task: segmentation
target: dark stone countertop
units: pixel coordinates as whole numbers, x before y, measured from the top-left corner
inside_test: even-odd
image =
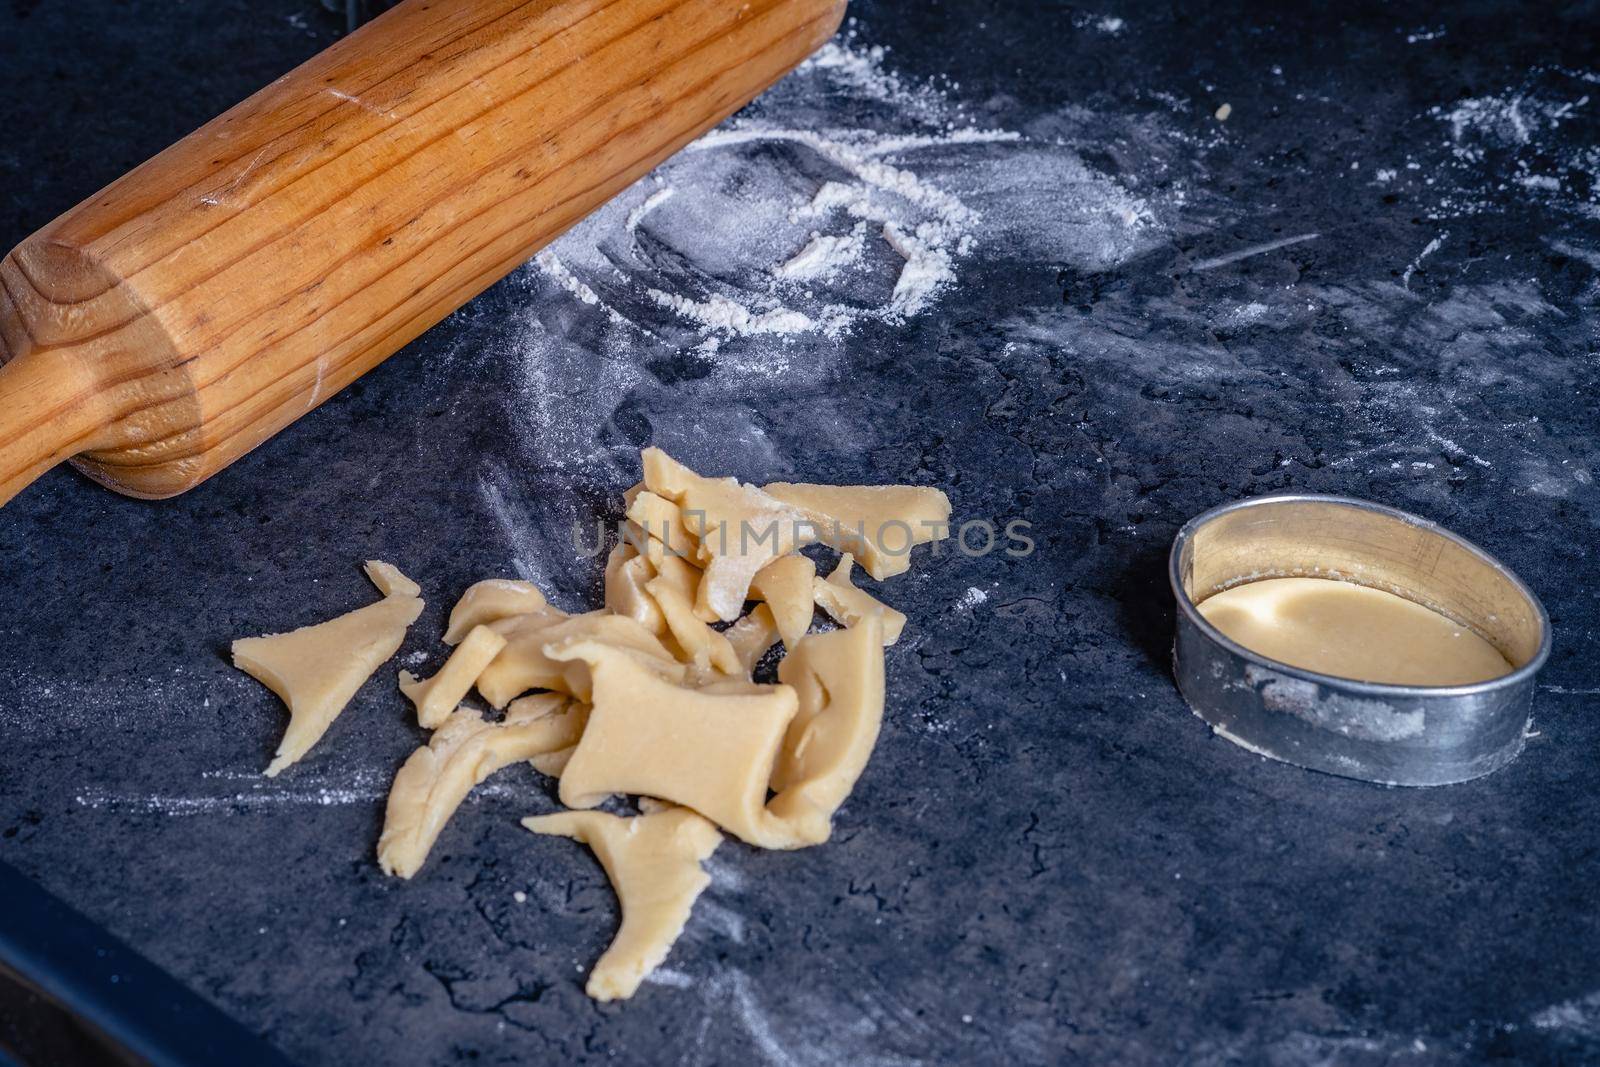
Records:
[[[740,135],[662,168],[675,196],[629,228],[649,184],[516,274],[226,473],[172,502],[136,503],[57,470],[1,510],[0,859],[15,865],[305,1064],[571,1062],[773,1064],[1573,1062],[1600,1059],[1600,726],[1596,722],[1596,297],[1600,292],[1600,72],[1592,9],[1463,3],[1428,18],[1368,3],[1317,14],[1236,3],[1087,10],[1049,4],[861,0],[851,42],[747,110]],[[651,440],[716,475],[941,485],[961,516],[1031,521],[1033,556],[927,559],[880,591],[912,620],[888,659],[890,706],[876,755],[826,847],[785,855],[723,845],[709,890],[662,977],[624,1007],[592,1005],[580,984],[616,920],[611,890],[584,848],[529,837],[515,820],[554,803],[529,769],[509,768],[460,811],[414,883],[384,879],[372,859],[387,778],[420,738],[384,669],[299,767],[272,783],[258,779],[285,721],[276,699],[224,661],[231,638],[314,621],[368,602],[359,560],[389,558],[425,585],[430,606],[405,647],[437,656],[442,614],[472,579],[531,574],[569,608],[594,602],[599,564],[573,551],[567,527],[612,507]],[[1482,544],[1522,573],[1544,598],[1557,630],[1526,753],[1503,773],[1425,792],[1363,785],[1265,761],[1211,736],[1171,686],[1165,551],[1184,519],[1219,502],[1288,488],[1352,494],[1421,513]],[[6,246],[333,39],[340,21],[312,1],[14,0],[0,9],[0,245]],[[916,176],[921,204],[868,189],[907,226],[942,211],[954,281],[912,316],[882,314],[898,263],[872,225],[849,277],[798,295],[761,272],[820,224],[794,208],[851,168],[799,134],[816,130]],[[722,339],[660,305],[671,295],[858,309],[848,329]]]

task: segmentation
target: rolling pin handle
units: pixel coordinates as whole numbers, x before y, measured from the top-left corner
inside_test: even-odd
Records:
[[[5,503],[49,469],[90,446],[104,422],[94,398],[94,388],[72,352],[59,350],[28,350],[0,366],[0,505]],[[6,353],[0,343],[0,358]]]

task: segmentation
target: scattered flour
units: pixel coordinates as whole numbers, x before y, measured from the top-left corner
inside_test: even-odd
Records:
[[[654,969],[645,976],[644,981],[648,984],[663,986],[679,989],[685,989],[692,988],[695,984],[695,979],[687,973],[662,966]]]
[[[889,71],[886,51],[845,40],[826,46],[728,123],[701,138],[578,224],[504,284],[527,293],[518,313],[468,330],[475,343],[508,349],[514,374],[503,409],[504,453],[478,475],[479,494],[521,576],[571,565],[570,522],[592,519],[593,502],[632,480],[639,444],[655,439],[692,464],[754,476],[786,465],[765,433],[764,397],[774,388],[786,394],[844,374],[858,347],[843,342],[852,331],[906,325],[936,314],[944,297],[968,285],[979,252],[1053,274],[1064,265],[1083,271],[1106,271],[1159,245],[1184,190],[1182,175],[1109,176],[1085,161],[1076,148],[1088,118],[1071,111],[1026,131],[997,128],[993,117],[975,120],[939,85]],[[818,440],[848,450],[871,429],[824,399],[809,411]],[[1156,146],[1175,136],[1162,119],[1141,115],[1132,136]],[[554,515],[544,532],[529,530],[529,515]]]
[[[222,771],[202,775],[202,779],[236,783],[215,791],[195,791],[183,793],[142,793],[92,789],[76,795],[76,804],[90,809],[171,816],[195,816],[242,813],[290,807],[337,807],[380,804],[387,798],[392,776],[391,771],[358,771],[339,784],[308,782],[291,783],[244,772]],[[508,779],[487,782],[475,788],[468,800],[491,798],[519,799],[537,795],[540,789],[527,783],[518,784]]]
[[[793,257],[774,268],[774,275],[785,280],[803,280],[829,277],[857,262],[864,251],[866,227],[864,222],[860,222],[848,233],[837,235],[825,235],[813,231],[807,245]]]
[[[1068,259],[1116,260],[1136,251],[1160,227],[1149,204],[1088,167],[1062,144],[971,123],[943,90],[885,70],[885,50],[836,42],[826,45],[740,116],[702,137],[536,257],[534,269],[580,301],[615,316],[615,323],[736,370],[766,373],[792,365],[770,347],[806,335],[834,340],[865,321],[901,322],[929,312],[942,294],[962,284],[963,267],[985,242],[1008,240],[1022,215],[1029,233],[1048,230]],[[1039,215],[1053,196],[1069,201],[1058,225]],[[1095,15],[1095,29],[1120,33],[1119,19]],[[990,202],[980,211],[959,188],[977,189]],[[768,339],[759,358],[738,353],[759,337]],[[858,125],[828,126],[821,118],[858,115]],[[685,325],[697,336],[676,339]]]
[[[1440,219],[1504,210],[1509,190],[1520,190],[1536,202],[1593,219],[1600,219],[1600,150],[1593,138],[1556,133],[1577,122],[1592,130],[1597,100],[1594,87],[1600,80],[1594,73],[1544,66],[1533,68],[1521,83],[1492,94],[1468,98],[1431,108],[1426,116],[1447,126],[1442,163],[1425,166],[1410,158],[1405,167],[1424,188],[1430,187],[1436,202],[1427,215]]]
[[[634,233],[647,216],[655,209],[675,195],[676,190],[670,187],[665,187],[657,190],[629,212],[626,220],[625,227],[628,233]]]
[[[547,249],[535,255],[535,262],[548,275],[556,280],[568,291],[586,304],[595,305],[600,304],[600,299],[591,288],[571,274],[554,253]]]
[[[1534,1013],[1530,1020],[1533,1026],[1543,1031],[1559,1031],[1590,1039],[1600,1038],[1600,990],[1584,996],[1552,1005]]]
[[[941,287],[956,280],[951,251],[945,247],[945,231],[932,223],[920,224],[914,233],[908,233],[891,222],[885,224],[882,232],[885,240],[906,262],[897,279],[890,299],[889,312],[896,317],[915,315],[925,307]]]
[[[817,328],[817,324],[804,313],[780,306],[767,311],[757,312],[725,296],[713,293],[707,300],[701,301],[651,288],[648,292],[653,300],[687,318],[694,320],[715,331],[740,335],[759,334],[790,334],[807,332]]]
[[[1423,261],[1436,252],[1443,246],[1449,235],[1447,231],[1429,241],[1419,254],[1405,269],[1402,276],[1402,286],[1409,290],[1412,277]]]

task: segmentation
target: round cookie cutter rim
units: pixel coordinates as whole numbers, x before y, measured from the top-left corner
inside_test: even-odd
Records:
[[[1439,702],[1454,698],[1471,699],[1525,688],[1524,707],[1531,707],[1532,679],[1546,663],[1554,640],[1549,615],[1539,597],[1510,567],[1477,544],[1432,521],[1394,507],[1346,495],[1294,492],[1263,495],[1221,504],[1187,520],[1174,537],[1168,558],[1168,578],[1181,616],[1179,640],[1174,646],[1174,674],[1181,694],[1194,713],[1229,740],[1250,751],[1295,766],[1359,780],[1406,785],[1438,785],[1470,780],[1500,768],[1520,754],[1523,739],[1519,737],[1506,756],[1486,769],[1457,778],[1398,780],[1329,766],[1324,763],[1309,764],[1257,745],[1253,740],[1231,732],[1216,708],[1203,707],[1184,684],[1185,672],[1180,652],[1182,623],[1187,623],[1210,645],[1232,657],[1282,677],[1313,684],[1325,690],[1362,697]],[[1344,506],[1377,514],[1452,542],[1485,564],[1527,603],[1536,622],[1539,638],[1538,648],[1527,661],[1506,674],[1479,682],[1444,687],[1374,682],[1332,675],[1278,661],[1235,642],[1207,621],[1186,591],[1183,575],[1183,554],[1201,528],[1229,514],[1265,505],[1302,503]]]

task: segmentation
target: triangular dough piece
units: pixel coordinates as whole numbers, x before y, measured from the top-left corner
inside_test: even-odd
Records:
[[[756,686],[745,681],[741,692],[727,693],[677,686],[630,653],[590,639],[548,648],[552,658],[585,662],[594,674],[593,705],[585,731],[561,777],[560,802],[572,808],[593,808],[613,793],[639,794],[689,806],[750,844],[772,848],[793,847],[786,832],[764,809],[768,783],[783,735],[799,704],[790,686]]]
[[[489,579],[473,584],[463,595],[452,610],[446,632],[443,638],[444,644],[455,645],[464,639],[474,627],[521,615],[539,612],[547,607],[546,596],[531,582],[506,579]]]
[[[700,866],[713,853],[722,838],[713,824],[686,808],[670,807],[627,819],[601,812],[566,812],[523,819],[522,825],[537,834],[565,836],[589,844],[601,863],[618,896],[623,919],[615,939],[591,970],[585,991],[599,1001],[631,998],[646,975],[662,963],[687,922],[694,902],[711,881]]]
[[[815,564],[806,556],[796,553],[771,561],[756,574],[750,586],[751,595],[764,601],[771,609],[786,649],[793,650],[812,624],[815,607],[813,584],[816,574]]]
[[[660,670],[680,677],[684,670],[660,640],[633,619],[600,610],[582,615],[545,620],[529,615],[525,623],[506,630],[507,645],[477,679],[478,692],[494,707],[503,707],[511,699],[531,689],[551,689],[567,693],[588,701],[591,687],[589,671],[585,663],[556,661],[545,654],[546,645],[586,637],[660,660]]]
[[[481,673],[506,645],[506,638],[484,624],[473,627],[437,673],[429,679],[419,680],[407,671],[399,671],[399,689],[415,705],[419,724],[425,728],[434,729],[441,725],[472,687]]]
[[[272,778],[304,756],[372,674],[398,650],[408,628],[424,609],[417,586],[389,564],[373,561],[366,565],[367,574],[381,590],[395,590],[378,602],[323,623],[286,633],[238,640],[232,644],[233,664],[271,688],[289,708],[291,720],[265,775]]]
[[[773,483],[763,487],[763,492],[773,499],[801,510],[815,528],[816,540],[857,557],[874,579],[881,580],[909,570],[911,547],[948,537],[951,506],[947,496],[939,489],[908,486],[841,486],[798,483]]]
[[[850,580],[853,558],[847,552],[841,558],[834,571],[825,579],[818,578],[812,583],[815,602],[835,621],[846,626],[856,626],[869,615],[881,616],[884,645],[893,645],[901,635],[906,622],[906,616],[853,585]]]
[[[879,733],[884,709],[885,681],[881,616],[871,614],[849,629],[805,636],[779,665],[779,678],[798,692],[799,711],[789,725],[770,783],[776,794],[768,804],[768,811],[785,822],[799,840],[815,845],[826,841],[831,833],[831,818],[850,793],[866,765]]]
[[[704,621],[732,621],[740,617],[752,578],[765,564],[794,550],[804,527],[804,514],[733,478],[706,478],[695,473],[655,447],[641,452],[645,484],[651,492],[677,504],[683,521],[696,540],[706,576],[697,589],[696,614]]]
[[[547,694],[530,700],[507,714],[503,723],[488,722],[476,711],[464,707],[453,712],[432,736],[428,745],[413,752],[396,774],[387,803],[385,823],[378,845],[378,862],[386,873],[410,879],[420,868],[445,825],[473,787],[506,765],[572,746],[582,732],[587,709],[563,696]]]

